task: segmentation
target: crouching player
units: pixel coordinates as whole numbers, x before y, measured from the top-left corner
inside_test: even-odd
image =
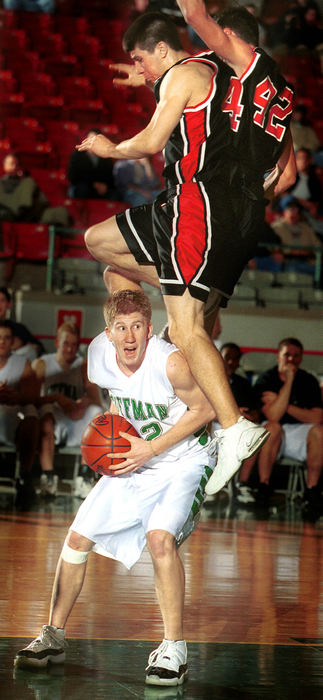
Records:
[[[87,559],[91,551],[120,560],[129,570],[138,559],[147,543],[153,564],[156,590],[164,626],[164,639],[158,648],[150,654],[146,671],[146,684],[166,686],[182,684],[187,674],[187,647],[183,637],[184,569],[178,553],[178,546],[194,528],[204,495],[204,488],[213,471],[215,459],[207,454],[209,438],[203,426],[214,418],[214,411],[192,377],[186,361],[176,347],[152,335],[151,310],[148,298],[140,291],[122,290],[109,297],[104,306],[105,330],[92,341],[88,355],[89,380],[109,390],[112,401],[112,412],[119,413],[132,423],[141,437],[126,435],[132,444],[118,476],[102,476],[80,507],[67,535],[57,567],[49,623],[42,628],[39,636],[16,655],[15,666],[44,667],[48,662],[61,663],[65,658],[65,625],[83,584]]]

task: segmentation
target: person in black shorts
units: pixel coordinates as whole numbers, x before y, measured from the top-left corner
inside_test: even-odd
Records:
[[[267,437],[266,431],[241,416],[231,391],[220,356],[204,329],[203,310],[211,288],[216,290],[218,306],[226,304],[256,241],[241,236],[237,215],[230,191],[232,179],[230,159],[231,135],[226,114],[220,109],[228,88],[231,71],[211,51],[189,57],[180,47],[177,34],[169,25],[169,21],[155,13],[139,17],[125,33],[123,45],[133,60],[138,74],[153,85],[158,106],[147,127],[133,138],[116,145],[101,135],[86,139],[76,148],[91,151],[103,157],[138,158],[164,149],[166,189],[157,199],[152,208],[153,234],[149,209],[131,210],[117,220],[108,221],[91,228],[86,234],[86,244],[95,258],[105,261],[113,269],[108,272],[108,287],[110,291],[121,288],[137,288],[141,280],[161,287],[168,316],[170,337],[185,355],[193,375],[215,409],[223,429],[217,436],[221,443],[217,469],[216,487],[213,492],[220,490],[238,468],[242,461],[259,449]]]

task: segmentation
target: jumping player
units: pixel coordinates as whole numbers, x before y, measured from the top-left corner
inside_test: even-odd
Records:
[[[214,415],[214,411],[196,384],[182,355],[174,346],[152,335],[150,302],[143,292],[123,290],[109,297],[105,304],[104,313],[107,328],[91,342],[88,357],[89,379],[100,386],[109,389],[113,413],[120,413],[132,423],[141,437],[135,437],[125,434],[131,443],[131,449],[116,477],[102,476],[80,508],[66,538],[58,564],[53,593],[49,624],[43,627],[39,637],[17,653],[14,665],[37,668],[46,666],[48,662],[61,663],[65,660],[64,628],[73,606],[81,590],[86,570],[86,561],[91,550],[122,562],[128,568],[132,568],[147,543],[154,566],[155,584],[164,625],[164,639],[160,646],[150,654],[146,671],[146,683],[153,685],[181,685],[187,674],[187,649],[183,636],[184,570],[176,547],[194,529],[194,519],[203,500],[204,487],[216,461],[207,452],[209,437],[203,427]]]
[[[154,86],[158,106],[148,126],[133,138],[116,145],[102,135],[85,139],[78,149],[91,151],[97,155],[122,159],[135,158],[165,150],[165,172],[167,189],[156,201],[153,207],[153,237],[149,210],[141,208],[129,211],[122,216],[93,227],[86,232],[86,243],[93,256],[108,263],[113,269],[109,274],[108,291],[128,286],[138,290],[140,280],[161,287],[168,316],[170,338],[182,351],[198,384],[211,403],[224,429],[217,468],[224,485],[239,467],[242,461],[260,448],[267,436],[265,429],[242,418],[229,386],[221,357],[204,328],[203,310],[211,288],[215,288],[222,303],[229,298],[247,260],[252,257],[256,240],[241,239],[233,213],[233,206],[229,193],[230,171],[226,157],[230,147],[231,134],[221,107],[229,82],[228,68],[210,52],[191,57],[181,49],[175,24],[158,13],[149,13],[138,18],[126,31],[123,42],[124,48],[131,55],[138,73]]]
[[[296,171],[295,159],[289,127],[292,112],[293,90],[279,72],[277,64],[262,50],[257,48],[259,32],[256,18],[243,7],[235,6],[224,11],[216,21],[208,14],[204,0],[176,0],[185,18],[206,44],[232,69],[229,88],[222,104],[222,111],[227,115],[232,133],[231,168],[231,191],[235,193],[232,199],[239,223],[241,240],[256,240],[264,219],[265,202],[263,189],[277,196],[295,181]],[[207,487],[209,493],[213,493],[223,486],[222,474],[216,471]]]

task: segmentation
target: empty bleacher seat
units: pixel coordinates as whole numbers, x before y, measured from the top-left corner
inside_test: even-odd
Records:
[[[256,306],[257,299],[256,296],[256,291],[254,287],[243,284],[237,284],[234,289],[234,293],[230,302],[235,305],[241,305]]]
[[[299,288],[302,287],[313,287],[313,279],[312,275],[295,272],[279,272],[275,274],[275,284],[281,286],[294,286]]]
[[[250,269],[246,268],[242,273],[239,282],[240,283],[258,288],[259,287],[263,287],[272,286],[274,282],[274,277],[273,273],[257,270]]]
[[[258,290],[258,301],[262,305],[268,307],[273,306],[277,306],[295,308],[301,308],[301,301],[300,292],[297,287],[284,287],[283,289],[278,287],[263,287]]]

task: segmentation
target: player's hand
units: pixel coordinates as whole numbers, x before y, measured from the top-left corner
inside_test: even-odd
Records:
[[[123,73],[125,77],[118,76],[113,78],[113,83],[116,85],[124,86],[139,87],[146,84],[144,78],[142,74],[138,74],[136,70],[134,65],[121,63],[114,64],[110,64],[109,68],[119,73]]]
[[[108,138],[101,134],[94,134],[90,136],[88,136],[84,139],[81,144],[76,145],[76,150],[81,151],[89,151],[100,157],[109,157],[112,149],[114,148],[114,144]]]
[[[112,458],[121,458],[125,460],[122,466],[119,464],[115,466],[111,465],[110,470],[117,470],[117,474],[121,474],[134,471],[147,463],[153,456],[152,450],[149,442],[143,439],[121,431],[119,434],[131,443],[130,451],[117,453],[108,453],[107,456]]]

